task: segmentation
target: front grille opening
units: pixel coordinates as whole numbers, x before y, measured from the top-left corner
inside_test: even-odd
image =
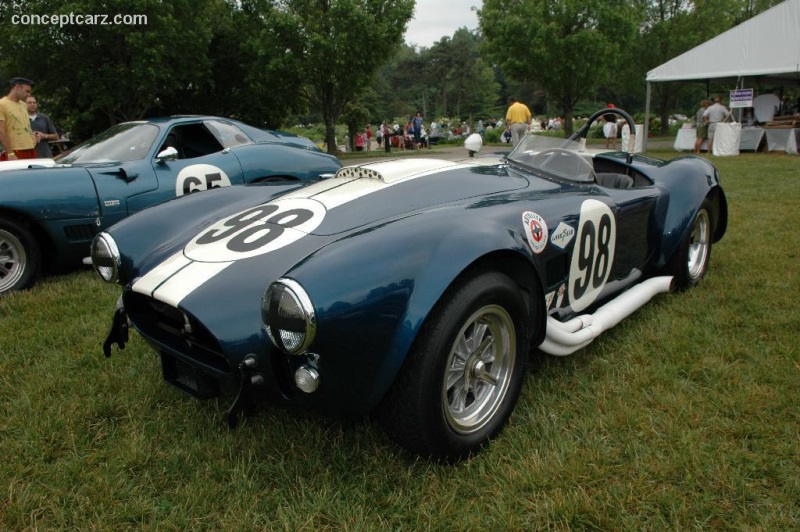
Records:
[[[202,400],[219,397],[221,394],[219,382],[195,367],[177,358],[163,352],[160,353],[162,365],[163,378],[168,382],[192,396]]]
[[[145,295],[129,291],[125,297],[124,304],[129,317],[141,334],[166,347],[215,370],[228,373],[232,371],[231,365],[217,340],[198,320],[174,307]],[[187,318],[190,326],[186,327]]]

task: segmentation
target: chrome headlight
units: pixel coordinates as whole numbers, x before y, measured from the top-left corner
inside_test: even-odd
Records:
[[[305,290],[295,281],[285,278],[281,278],[274,282],[268,287],[262,300],[262,320],[266,327],[267,333],[273,344],[279,349],[289,354],[302,354],[313,342],[316,330],[316,318],[313,305]]]
[[[91,246],[91,258],[94,269],[104,281],[112,283],[118,281],[119,270],[121,262],[120,253],[114,240],[108,233],[102,232],[95,237]]]

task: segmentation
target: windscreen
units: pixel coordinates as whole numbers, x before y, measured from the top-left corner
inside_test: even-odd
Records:
[[[129,122],[116,125],[74,148],[57,159],[58,164],[75,164],[123,162],[143,159],[147,154],[159,132],[159,128],[151,124],[136,122]]]
[[[529,168],[560,178],[583,183],[590,183],[595,181],[595,175],[590,156],[584,149],[583,144],[567,139],[542,135],[529,134],[524,137],[513,151],[508,155],[508,160]]]

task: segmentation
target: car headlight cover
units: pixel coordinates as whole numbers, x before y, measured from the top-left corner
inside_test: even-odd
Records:
[[[114,240],[107,232],[102,232],[95,237],[92,243],[91,250],[91,258],[94,269],[104,281],[112,283],[118,281],[119,270],[121,262],[120,253]]]
[[[268,287],[262,300],[262,320],[265,325],[269,338],[276,347],[289,354],[301,354],[312,344],[316,330],[316,318],[313,305],[305,290],[295,281],[285,278],[281,278],[274,282]]]

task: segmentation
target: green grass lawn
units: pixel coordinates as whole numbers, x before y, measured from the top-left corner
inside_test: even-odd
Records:
[[[161,381],[159,360],[134,332],[129,347],[106,360],[100,352],[119,290],[87,272],[43,279],[33,290],[0,298],[0,529],[266,529],[526,530],[530,529],[781,530],[800,529],[800,311],[799,252],[800,157],[781,154],[752,154],[716,159],[731,208],[728,235],[713,249],[710,271],[700,287],[682,294],[662,295],[587,348],[567,358],[546,358],[530,372],[520,401],[508,427],[480,456],[451,467],[408,457],[368,421],[345,423],[266,407],[232,433],[222,421],[229,400],[198,403]],[[673,158],[672,151],[654,154]]]

